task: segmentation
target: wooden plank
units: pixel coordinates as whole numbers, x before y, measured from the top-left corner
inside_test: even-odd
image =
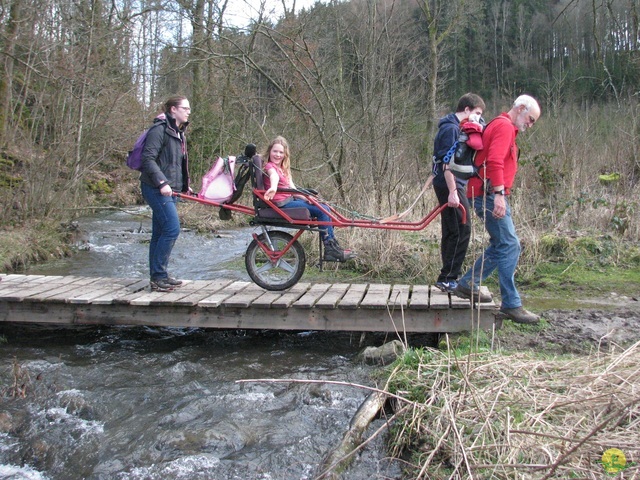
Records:
[[[430,287],[427,285],[414,285],[412,289],[409,306],[409,308],[414,309],[428,309],[430,304]]]
[[[55,285],[50,285],[41,283],[37,284],[19,283],[20,284],[15,284],[8,288],[0,290],[0,300],[15,302],[23,301],[24,298],[35,294],[47,292],[60,286],[59,284]]]
[[[267,309],[272,307],[272,304],[281,298],[284,294],[288,293],[285,291],[265,291],[265,293],[253,301],[252,307]]]
[[[266,290],[253,283],[252,282],[249,286],[241,291],[230,297],[222,301],[222,305],[230,307],[234,307],[247,308],[251,306],[252,302],[264,294]]]
[[[65,282],[65,276],[57,275],[44,275],[40,276],[36,275],[32,277],[30,277],[29,283],[46,283]]]
[[[443,292],[439,289],[431,285],[430,290],[430,309],[448,309],[450,306],[450,296],[454,297],[448,293]]]
[[[450,308],[463,309],[467,309],[471,308],[471,301],[468,299],[461,298],[451,293],[451,297]],[[449,305],[447,305],[448,309]]]
[[[76,279],[73,283],[76,285],[90,285],[96,282],[102,281],[100,277],[75,277]]]
[[[141,295],[134,298],[129,301],[129,305],[136,306],[146,306],[151,305],[151,302],[162,297],[163,296],[168,294],[169,292],[148,291]]]
[[[172,302],[175,305],[179,305],[194,306],[198,304],[198,302],[225,288],[233,282],[233,280],[227,279],[218,279],[220,280],[209,281],[205,281],[201,288],[193,291],[182,297]],[[180,295],[180,292],[176,293]]]
[[[165,295],[157,299],[152,301],[151,305],[169,305],[191,294],[200,290],[211,283],[211,281],[201,280],[191,281],[187,280],[183,280],[183,283],[170,292],[165,292]],[[210,295],[212,292],[210,289],[207,293]]]
[[[366,284],[352,284],[340,301],[337,308],[350,310],[359,308],[360,305],[366,293],[368,285]]]
[[[21,289],[17,291],[11,296],[3,296],[6,301],[24,301],[39,302],[44,300],[51,301],[64,301],[67,293],[77,288],[76,282],[79,277],[65,277],[64,280],[54,280],[52,284],[46,283],[40,283],[33,285],[33,288],[25,289]]]
[[[360,305],[360,308],[386,308],[391,288],[390,284],[370,284],[367,292]]]
[[[137,299],[145,297],[150,291],[149,284],[149,280],[141,280],[141,282],[144,282],[144,287],[123,295],[119,295],[112,298],[112,303],[119,304],[129,304],[133,301]]]
[[[331,284],[319,283],[321,284],[313,284],[310,289],[306,291],[304,295],[297,300],[292,304],[292,307],[299,308],[309,308],[313,307],[320,297],[330,288]]]
[[[94,297],[91,301],[92,304],[97,305],[104,305],[111,304],[124,297],[134,294],[139,294],[142,290],[147,288],[149,284],[149,281],[145,279],[131,279],[131,281],[127,281],[121,290],[106,293],[102,296]]]
[[[303,283],[299,283],[295,285],[286,291],[282,293],[282,295],[271,303],[271,308],[288,308],[303,295],[304,295],[311,286],[311,284],[305,282]]]
[[[85,287],[77,291],[73,291],[69,293],[69,296],[66,301],[73,304],[81,304],[92,303],[93,298],[98,298],[124,290],[125,288],[120,285],[112,284],[109,286],[96,286],[93,288],[89,288]]]
[[[315,307],[318,308],[324,308],[335,309],[340,301],[348,290],[349,290],[350,284],[342,283],[338,283],[336,284],[332,284],[327,292],[316,302]]]
[[[31,281],[21,279],[15,282],[8,282],[0,284],[0,298],[7,299],[7,301],[22,301],[22,299],[31,295],[52,289],[62,285],[73,283],[73,280],[58,276],[53,277],[37,276]]]
[[[14,288],[19,286],[23,288],[31,288],[31,287],[41,283],[49,283],[49,284],[57,282],[60,283],[66,283],[65,277],[61,276],[54,276],[36,275],[31,276],[21,276],[13,281],[7,280],[0,282],[0,290],[8,288]]]
[[[98,284],[94,283],[93,284],[86,281],[74,282],[74,284],[70,285],[72,288],[60,292],[54,295],[47,297],[47,302],[57,302],[74,303],[70,300],[76,297],[80,298],[85,295],[100,290],[104,291],[104,287],[102,287]],[[76,303],[87,303],[86,301],[80,300]]]
[[[249,282],[235,281],[223,289],[203,299],[198,302],[198,306],[204,308],[216,308],[220,306],[224,300],[228,298],[236,293],[241,291],[252,283]]]
[[[136,284],[141,281],[137,279],[117,279],[106,277],[100,277],[94,282],[85,286],[81,287],[76,291],[72,291],[66,301],[73,304],[80,304],[93,303],[95,299],[101,299],[105,297],[117,295],[120,292],[130,293],[128,287]],[[147,285],[145,281],[141,288]]]
[[[410,293],[411,285],[399,284],[392,287],[391,293],[389,297],[388,306],[392,308],[401,308],[406,309],[408,305],[408,300]]]
[[[2,282],[17,283],[27,282],[32,280],[32,279],[37,276],[31,276],[20,274],[8,274],[3,277]]]
[[[74,289],[68,292],[64,297],[64,301],[68,303],[88,303],[87,298],[93,298],[104,292],[122,288],[117,279],[106,277],[92,277],[91,281],[88,276],[80,281],[73,282]],[[52,300],[61,300],[56,295]]]

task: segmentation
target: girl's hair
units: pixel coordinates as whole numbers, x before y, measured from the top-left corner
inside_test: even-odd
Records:
[[[187,97],[179,95],[175,95],[168,98],[165,102],[163,106],[164,107],[164,111],[167,115],[171,113],[171,107],[179,107],[182,102],[187,99]]]
[[[290,152],[288,143],[286,139],[282,136],[278,136],[273,139],[269,145],[265,154],[266,161],[265,163],[270,161],[270,154],[273,146],[278,144],[282,146],[284,151],[284,157],[281,164],[281,168],[284,173],[291,179],[290,159]]]

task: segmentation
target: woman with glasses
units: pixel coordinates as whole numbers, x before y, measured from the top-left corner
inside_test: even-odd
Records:
[[[149,250],[150,285],[152,291],[170,291],[183,283],[168,274],[167,268],[172,249],[180,232],[180,225],[176,204],[177,198],[173,196],[173,192],[190,192],[189,181],[187,148],[185,134],[191,109],[188,99],[183,96],[172,96],[164,103],[164,112],[157,116],[147,135],[142,156],[142,171],[140,176],[142,196],[152,209],[152,233]]]

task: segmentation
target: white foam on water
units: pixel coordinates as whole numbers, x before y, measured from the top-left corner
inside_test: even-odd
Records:
[[[102,245],[97,245],[92,243],[88,243],[84,245],[86,249],[96,252],[105,253],[109,253],[119,251],[117,245],[108,244]]]
[[[83,397],[83,393],[80,390],[76,389],[68,389],[66,390],[62,390],[56,393],[57,396],[61,396],[70,395],[76,396]]]
[[[135,479],[159,478],[188,479],[192,478],[199,473],[205,473],[220,466],[220,460],[217,456],[201,454],[199,455],[185,456],[163,464],[156,464],[146,467],[137,467],[133,469],[128,473],[119,473],[118,478],[134,480]]]
[[[0,480],[46,480],[49,478],[40,472],[35,470],[28,466],[21,467],[13,465],[6,465],[0,464]]]
[[[45,413],[46,418],[50,425],[63,424],[70,425],[79,430],[83,436],[86,434],[100,434],[104,433],[104,424],[100,422],[85,420],[71,414],[69,414],[65,408],[56,407],[47,409]]]

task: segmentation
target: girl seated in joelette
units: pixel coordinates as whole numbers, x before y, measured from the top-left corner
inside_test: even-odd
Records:
[[[292,179],[290,167],[290,152],[287,140],[283,136],[278,136],[270,143],[264,156],[265,160],[264,170],[268,176],[265,180],[265,199],[272,201],[281,208],[289,208],[300,207],[308,209],[312,217],[323,222],[330,222],[332,218],[326,213],[330,209],[325,205],[321,208],[306,201],[304,196],[298,196],[289,192],[278,192],[282,189],[297,189]],[[323,260],[329,262],[343,262],[356,257],[355,253],[340,246],[334,236],[334,230],[332,226],[319,226],[324,246],[324,253]]]

